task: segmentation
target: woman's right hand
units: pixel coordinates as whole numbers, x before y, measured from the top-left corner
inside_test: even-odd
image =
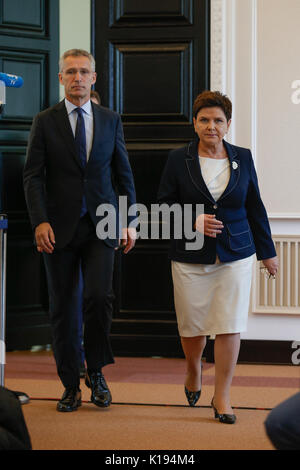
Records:
[[[197,217],[195,225],[196,230],[205,235],[214,238],[216,238],[217,234],[221,233],[224,227],[222,222],[216,219],[216,216],[211,214],[201,214]]]

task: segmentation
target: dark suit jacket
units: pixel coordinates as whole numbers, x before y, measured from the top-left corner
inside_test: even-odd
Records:
[[[202,177],[198,154],[198,138],[186,147],[171,151],[161,179],[158,196],[159,202],[169,204],[178,203],[182,206],[186,204],[204,204],[204,213],[215,214],[217,219],[223,222],[224,227],[221,234],[214,238],[205,236],[202,250],[186,251],[185,246],[188,240],[184,238],[177,240],[172,238],[170,252],[170,258],[177,261],[194,263],[209,264],[215,263],[217,254],[221,262],[229,262],[247,257],[256,252],[258,260],[271,258],[276,255],[266,211],[260,196],[256,172],[250,150],[232,145],[223,140],[230,162],[231,173],[228,185],[217,202],[212,197]],[[194,223],[196,215],[194,211]]]
[[[121,120],[118,114],[110,110],[92,103],[94,123],[93,145],[86,168],[82,169],[75,147],[75,143],[64,101],[58,104],[38,114],[34,119],[30,135],[24,172],[24,187],[26,200],[33,229],[42,222],[49,222],[54,230],[57,248],[62,248],[71,240],[79,220],[83,194],[85,194],[89,213],[95,225],[104,217],[96,216],[97,207],[101,204],[106,203],[115,206],[118,223],[118,202],[112,179],[112,173],[120,194],[128,197],[128,206],[136,202],[133,177],[125,145]],[[111,246],[117,246],[118,224],[116,238],[105,239],[106,243]]]

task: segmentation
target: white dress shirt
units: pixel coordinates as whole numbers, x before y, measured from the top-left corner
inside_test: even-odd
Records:
[[[85,126],[86,138],[86,145],[87,161],[89,158],[93,141],[93,113],[90,99],[85,104],[81,106],[82,111],[83,109],[83,114]],[[75,105],[65,98],[65,104],[67,111],[70,123],[74,137],[75,139],[75,134],[78,114],[75,110],[78,106]]]

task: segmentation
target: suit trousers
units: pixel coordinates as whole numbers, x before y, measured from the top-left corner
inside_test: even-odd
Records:
[[[79,285],[80,271],[80,264],[82,269],[83,287],[84,348],[88,369],[100,369],[114,360],[109,338],[112,320],[112,284],[114,260],[114,248],[110,247],[97,237],[95,226],[87,213],[79,222],[72,241],[62,249],[55,249],[52,254],[43,254],[47,278],[49,298],[49,310],[53,339],[53,350],[59,376],[65,388],[74,387],[79,387],[80,381],[79,371],[80,357],[80,351],[78,345],[78,311],[81,302]]]

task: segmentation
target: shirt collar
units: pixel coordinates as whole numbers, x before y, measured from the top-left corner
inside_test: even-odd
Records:
[[[65,99],[65,105],[69,116],[77,107],[79,107],[72,103],[66,98]],[[92,113],[91,101],[89,99],[85,104],[81,106],[81,109],[87,114],[91,115]]]

